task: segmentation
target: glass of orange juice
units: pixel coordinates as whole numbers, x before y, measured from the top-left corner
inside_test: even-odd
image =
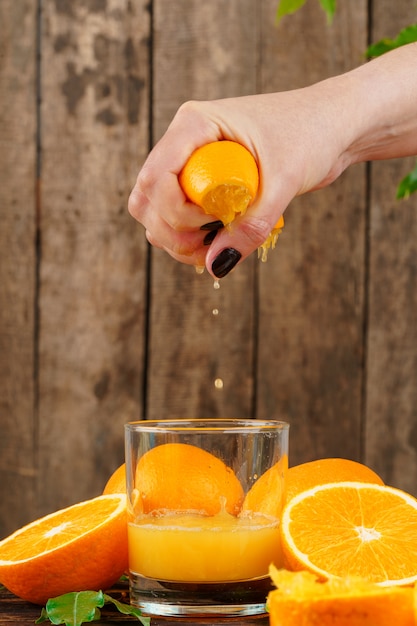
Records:
[[[130,595],[130,601],[147,615],[166,617],[232,617],[265,614],[266,597],[271,587],[268,570],[271,563],[282,567],[280,543],[280,517],[285,495],[285,480],[288,463],[288,443],[289,425],[283,421],[246,419],[179,419],[155,421],[148,420],[129,423],[125,426]]]

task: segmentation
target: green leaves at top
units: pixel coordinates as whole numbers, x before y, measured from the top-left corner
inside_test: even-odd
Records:
[[[100,610],[105,604],[110,602],[115,605],[119,612],[136,617],[145,626],[150,626],[150,619],[142,617],[140,610],[129,605],[119,602],[101,591],[82,591],[80,592],[72,592],[50,599],[42,610],[41,614],[36,623],[37,624],[44,622],[48,620],[54,625],[79,626],[87,622],[91,622],[99,619],[101,614]]]
[[[396,195],[397,199],[406,199],[413,193],[417,192],[417,162],[414,168],[406,177],[402,179],[398,186]]]
[[[365,53],[367,58],[372,58],[380,56],[394,49],[410,43],[417,42],[417,24],[413,24],[401,30],[397,36],[393,39],[385,38],[369,46]],[[396,195],[397,199],[406,199],[412,194],[417,192],[417,163],[414,168],[406,177],[402,179],[398,186]]]
[[[299,9],[305,4],[306,0],[280,0],[279,3],[276,14],[277,21],[279,21],[283,16],[294,13]],[[319,0],[320,5],[327,15],[327,19],[328,23],[331,23],[336,9],[336,0]]]
[[[417,24],[413,24],[400,31],[398,35],[393,39],[385,38],[369,46],[365,53],[367,58],[377,57],[389,51],[407,44],[417,41]]]

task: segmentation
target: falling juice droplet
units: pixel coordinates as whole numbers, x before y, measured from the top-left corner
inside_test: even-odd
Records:
[[[214,385],[216,389],[222,389],[223,387],[223,380],[220,378],[216,378],[214,382]]]
[[[215,280],[213,286],[215,290],[221,289],[220,288],[220,284],[219,280]]]
[[[216,308],[215,307],[212,311],[213,316],[218,316],[219,314],[219,310]]]
[[[203,274],[205,269],[205,267],[203,266],[195,266],[195,270],[197,274]]]

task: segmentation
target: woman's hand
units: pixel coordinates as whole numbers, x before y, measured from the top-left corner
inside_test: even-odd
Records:
[[[411,44],[347,73],[299,90],[203,102],[188,102],[181,107],[164,135],[151,152],[139,174],[129,200],[129,212],[144,225],[149,242],[163,249],[180,262],[206,267],[213,276],[222,277],[263,243],[281,215],[295,196],[329,185],[352,163],[377,158],[389,158],[417,153],[417,90],[415,78],[417,69],[417,44]],[[235,140],[250,150],[258,163],[260,175],[260,189],[257,197],[244,216],[238,218],[226,229],[219,230],[214,239],[208,237],[206,224],[216,220],[198,207],[187,202],[178,181],[178,175],[193,151],[201,145],[221,139]]]

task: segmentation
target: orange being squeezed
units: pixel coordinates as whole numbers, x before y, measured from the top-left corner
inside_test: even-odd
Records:
[[[260,180],[257,162],[249,150],[235,141],[223,140],[209,143],[197,148],[191,155],[179,176],[179,182],[186,196],[190,201],[199,206],[208,214],[222,221],[225,226],[230,225],[237,216],[244,215],[257,196]],[[275,248],[279,236],[284,226],[284,219],[281,215],[277,222],[265,241],[258,249],[258,256],[264,263],[267,259],[268,250]]]

